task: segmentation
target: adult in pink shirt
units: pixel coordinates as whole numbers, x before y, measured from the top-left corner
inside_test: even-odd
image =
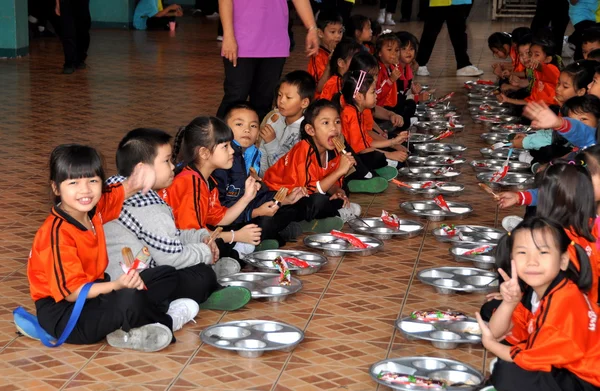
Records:
[[[224,96],[216,115],[222,119],[227,109],[233,102],[249,100],[256,109],[261,119],[271,110],[275,90],[280,78],[286,59],[289,55],[288,16],[287,0],[219,0],[219,12],[223,28],[223,40],[222,53],[225,70]],[[317,53],[319,45],[316,25],[309,0],[292,0],[297,12],[308,30],[306,38],[306,51],[309,57]]]

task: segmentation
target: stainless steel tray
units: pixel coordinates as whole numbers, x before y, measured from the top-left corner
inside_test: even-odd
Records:
[[[496,95],[493,94],[488,92],[484,93],[480,91],[479,92],[473,91],[475,92],[472,92],[467,95],[470,101],[472,100],[479,101],[485,101],[498,102],[497,99]]]
[[[461,172],[450,167],[403,167],[398,170],[400,176],[411,178],[431,180],[432,179],[442,179],[453,178],[459,176]]]
[[[406,213],[422,218],[426,218],[431,221],[442,221],[447,218],[456,219],[462,219],[466,217],[472,212],[472,208],[469,204],[450,201],[446,201],[451,211],[446,211],[440,208],[434,201],[428,200],[424,200],[422,201],[409,201],[401,203],[400,206]]]
[[[415,221],[401,219],[399,220],[400,226],[399,228],[394,228],[387,225],[379,218],[373,217],[371,218],[367,218],[355,219],[348,221],[349,226],[356,232],[363,234],[370,235],[380,239],[387,239],[399,237],[402,238],[411,238],[417,236],[423,232],[424,226],[423,224]]]
[[[482,269],[466,267],[439,267],[433,268],[425,269],[417,273],[418,279],[423,283],[434,287],[438,294],[451,294],[455,292],[487,292],[497,290],[499,285],[498,274],[488,271]]]
[[[508,104],[502,103],[504,102],[499,102],[496,100],[486,99],[488,100],[478,99],[471,99],[467,102],[469,107],[474,107],[474,106],[478,107],[484,104],[488,105],[494,108],[495,107],[508,107]]]
[[[484,160],[474,160],[469,164],[475,172],[494,172],[502,170],[504,164],[506,160],[494,159],[486,159]],[[509,171],[516,172],[525,172],[530,171],[531,167],[532,166],[528,163],[518,161],[509,160]]]
[[[434,137],[433,135],[417,133],[412,133],[411,131],[409,139],[409,143],[424,143],[432,141]]]
[[[429,391],[433,390],[456,391],[473,391],[479,388],[484,380],[484,376],[474,368],[459,361],[448,359],[429,357],[405,357],[382,360],[372,365],[369,370],[371,378],[378,383],[396,390],[409,391]],[[395,373],[423,377],[438,380],[442,380],[448,382],[445,388],[439,388],[425,387],[413,385],[404,385],[387,382],[380,378],[383,373]],[[452,385],[457,383],[457,387]]]
[[[495,260],[494,249],[497,244],[487,243],[477,243],[473,244],[461,243],[456,243],[448,252],[454,257],[457,262],[472,262],[475,267],[483,269],[492,269],[495,265]],[[481,254],[477,254],[465,255],[466,252],[483,246],[490,246],[491,248],[488,252]]]
[[[529,128],[528,126],[520,124],[506,124],[504,125],[498,125],[492,126],[490,130],[493,132],[502,133],[521,133],[526,132]]]
[[[501,115],[509,113],[511,109],[507,107],[501,107],[489,105],[489,107],[484,109],[481,107],[484,105],[488,105],[485,102],[478,106],[471,106],[468,111],[473,115]]]
[[[255,358],[260,356],[266,351],[271,351],[276,350],[290,352],[304,339],[304,332],[300,329],[294,326],[281,322],[262,320],[242,320],[213,325],[203,330],[200,335],[202,342],[220,349],[237,351],[240,356],[248,358]]]
[[[505,115],[477,115],[472,118],[477,122],[482,122],[487,123],[494,124],[513,123],[518,121],[520,117]]]
[[[355,254],[363,256],[371,255],[383,249],[384,244],[381,240],[373,237],[359,234],[353,235],[355,236],[370,247],[365,249],[357,248],[353,246],[348,242],[342,239],[339,239],[330,234],[325,233],[323,234],[315,234],[305,237],[303,241],[305,245],[311,248],[320,250],[324,252],[326,256],[338,257],[344,254]]]
[[[441,242],[448,242],[466,244],[484,244],[489,243],[496,244],[502,236],[507,233],[504,230],[492,228],[484,226],[472,225],[457,225],[454,227],[457,232],[453,235],[449,235],[440,227],[433,229],[431,232],[435,239]]]
[[[453,182],[435,182],[432,186],[425,188],[421,187],[425,184],[433,181],[410,181],[406,182],[403,182],[410,186],[410,188],[402,186],[398,186],[398,189],[406,193],[413,194],[418,194],[433,198],[439,194],[442,194],[448,196],[456,195],[460,193],[464,190],[465,186],[461,184]]]
[[[510,148],[501,148],[493,150],[487,147],[485,148],[481,148],[480,151],[481,155],[486,158],[505,160],[508,156],[508,151],[509,153]],[[510,159],[513,160],[518,160],[520,153],[524,151],[523,149],[519,149],[513,148],[513,152]]]
[[[510,141],[507,137],[511,134],[509,133],[497,133],[491,132],[493,133],[484,133],[480,135],[480,137],[486,144],[491,145],[492,145],[499,142],[505,143],[509,143]]]
[[[455,155],[459,155],[465,152],[467,148],[465,146],[457,144],[434,142],[430,143],[418,144],[414,146],[415,153],[422,155],[437,155],[444,154]]]
[[[265,298],[269,301],[276,302],[281,302],[286,300],[288,296],[297,292],[302,288],[302,282],[295,277],[291,277],[291,285],[279,285],[279,273],[247,272],[229,275],[218,280],[219,284],[223,286],[241,286],[246,288],[251,291],[252,298],[257,299]]]
[[[414,319],[410,316],[396,320],[395,326],[398,330],[409,339],[417,339],[429,341],[437,348],[445,350],[457,348],[459,344],[477,344],[481,343],[481,331],[475,318],[468,318],[465,320],[455,321],[428,322]]]
[[[294,257],[309,263],[310,267],[302,268],[288,263],[288,269],[297,275],[309,275],[317,272],[328,262],[326,257],[322,255],[306,251],[288,250],[283,250],[277,249],[275,250],[270,250],[260,251],[245,255],[244,262],[245,262],[261,271],[268,271],[272,272],[277,270],[276,266],[273,265],[273,261],[280,257]]]
[[[447,155],[432,155],[428,156],[408,156],[408,162],[412,167],[412,165],[423,166],[459,166],[465,163],[466,159],[459,157]]]
[[[491,182],[493,172],[484,172],[477,174],[476,178],[480,182],[485,183],[494,190],[513,190],[517,191],[531,189],[534,185],[534,175],[527,173],[514,173],[508,172],[506,176],[497,182]]]

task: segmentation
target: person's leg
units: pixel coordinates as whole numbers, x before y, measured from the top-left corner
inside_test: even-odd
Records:
[[[316,219],[320,219],[338,216],[340,215],[336,212],[343,207],[343,201],[338,199],[330,200],[330,196],[316,193],[297,202],[302,204],[304,219],[308,221]]]
[[[564,36],[570,20],[568,13],[569,11],[569,0],[556,0],[547,5],[547,6],[552,9],[551,18],[552,34],[554,42],[556,46],[556,53],[558,56],[562,56],[562,51],[564,40]]]
[[[470,5],[458,5],[448,7],[448,16],[446,20],[450,39],[453,47],[458,70],[467,66],[472,65],[467,52],[467,44],[466,21],[470,9]]]
[[[65,60],[64,65],[65,70],[74,68],[77,61],[76,36],[76,25],[75,18],[76,16],[74,8],[77,0],[60,0],[60,13],[61,33],[60,37],[62,42]]]
[[[193,266],[177,270],[178,281],[172,296],[172,300],[183,298],[188,298],[193,300],[200,304],[207,300],[211,294],[220,288],[215,272],[211,266],[204,264],[198,264]]]
[[[445,14],[450,7],[430,7],[426,17],[422,33],[418,52],[416,60],[419,66],[426,66],[430,59],[437,38],[446,19]]]
[[[247,100],[252,85],[255,70],[258,60],[253,58],[238,58],[236,67],[228,60],[223,57],[224,69],[225,67],[224,96],[217,112],[217,117],[223,118],[228,107],[234,102]]]
[[[417,16],[419,20],[426,20],[429,8],[429,1],[427,0],[419,0],[419,11]]]
[[[398,0],[387,0],[386,3],[386,12],[391,14],[395,14],[397,7]]]
[[[401,20],[409,21],[411,19],[412,15],[413,1],[415,0],[402,0],[401,3]]]
[[[152,17],[147,19],[146,23],[147,29],[148,31],[157,30],[169,30],[169,22],[174,21],[175,21],[175,17]]]
[[[285,64],[286,58],[261,58],[256,60],[257,64],[254,68],[254,72],[252,76],[252,82],[249,93],[249,97],[250,103],[256,108],[260,121],[272,109],[275,94],[275,90],[278,84]]]
[[[523,369],[513,362],[513,363],[506,362],[502,360],[498,360],[494,367],[494,370],[490,378],[491,382],[497,391],[513,391],[517,390],[538,391],[561,391],[562,389],[556,381],[552,372],[528,371]]]
[[[547,1],[548,0],[537,0],[535,13],[530,26],[533,34],[535,34],[540,30],[547,27],[550,23],[551,18],[552,10]]]
[[[90,39],[91,17],[89,9],[89,0],[75,0],[76,7],[75,9],[76,45],[76,53],[77,57],[76,62],[76,66],[82,67],[85,63],[90,43]]]

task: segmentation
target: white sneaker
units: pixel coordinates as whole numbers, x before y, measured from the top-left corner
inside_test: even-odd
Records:
[[[218,279],[240,272],[241,267],[238,261],[232,258],[228,257],[221,257],[212,267]]]
[[[221,42],[223,41],[223,37],[224,36],[218,35],[216,39],[217,41]]]
[[[386,159],[388,167],[389,166],[394,168],[398,168],[397,167],[399,163],[399,162],[394,160],[388,159]]]
[[[459,76],[467,76],[469,77],[483,75],[484,71],[479,69],[476,67],[472,65],[470,65],[457,70],[456,75]]]
[[[502,221],[502,227],[508,232],[512,232],[516,226],[520,224],[523,220],[524,219],[520,217],[515,215],[510,215],[512,216],[506,216]]]
[[[341,219],[345,222],[346,222],[353,219],[361,214],[361,206],[355,203],[350,203],[349,207],[342,208],[338,210],[338,213]]]
[[[520,153],[518,159],[520,162],[531,163],[532,159],[533,161],[533,156],[528,152],[530,151],[524,151]]]
[[[396,23],[393,19],[393,14],[389,13],[387,13],[384,24],[387,25],[393,26],[397,24]]]
[[[369,179],[373,178],[373,174],[371,172],[367,172],[367,173],[364,177],[364,179]]]
[[[385,9],[380,9],[378,19],[377,17],[377,22],[382,25],[385,23],[385,16],[386,14]]]
[[[155,323],[131,329],[128,333],[120,329],[108,334],[106,338],[109,345],[117,348],[130,349],[143,352],[154,352],[162,350],[170,345],[173,336],[171,330],[166,326],[159,323]]]
[[[251,244],[247,243],[237,242],[234,247],[233,249],[237,251],[240,255],[241,256],[254,252],[255,248],[255,246]]]
[[[194,319],[197,315],[199,311],[199,305],[194,300],[185,298],[175,300],[170,303],[167,315],[171,316],[173,320],[173,332],[177,331],[183,328],[184,325],[191,321],[195,323]]]
[[[493,373],[494,368],[498,360],[497,356],[496,358],[495,358],[490,361],[489,368],[489,372],[492,373]]]
[[[430,72],[428,71],[427,66],[419,66],[417,72],[415,73],[419,76],[430,76]]]

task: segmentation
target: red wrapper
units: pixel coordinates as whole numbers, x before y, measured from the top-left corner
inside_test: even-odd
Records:
[[[442,209],[446,211],[450,212],[450,209],[443,196],[441,195],[437,195],[439,196],[434,197],[433,201]]]
[[[424,183],[421,186],[422,189],[425,189],[430,188],[434,186],[435,186],[435,182],[431,181],[428,181]]]
[[[488,104],[483,104],[479,106],[479,110],[485,111],[492,110],[492,107]]]
[[[489,80],[480,80],[482,79],[476,81],[478,82],[475,82],[479,85],[494,85],[495,83],[493,81]]]
[[[333,236],[337,238],[342,239],[348,242],[355,247],[363,249],[370,247],[367,245],[355,236],[350,234],[344,233],[340,231],[334,230],[333,230],[329,233]]]
[[[294,257],[281,257],[287,264],[291,264],[298,267],[302,268],[306,268],[311,267],[311,265],[305,261]]]
[[[381,218],[385,225],[389,226],[390,227],[398,229],[400,226],[400,219],[394,214],[390,215],[387,211],[383,210],[382,209],[382,213]]]
[[[279,272],[280,272],[279,281],[279,285],[285,286],[290,285],[291,285],[291,276],[286,262],[283,257],[279,257],[273,261],[273,263],[276,267]]]
[[[490,180],[492,182],[498,182],[506,176],[508,172],[509,167],[506,163],[505,165],[503,165],[502,169],[496,172],[494,172]]]
[[[476,255],[483,254],[489,252],[492,248],[492,246],[488,245],[483,245],[485,246],[481,246],[474,249],[469,250],[462,254],[463,255]]]

